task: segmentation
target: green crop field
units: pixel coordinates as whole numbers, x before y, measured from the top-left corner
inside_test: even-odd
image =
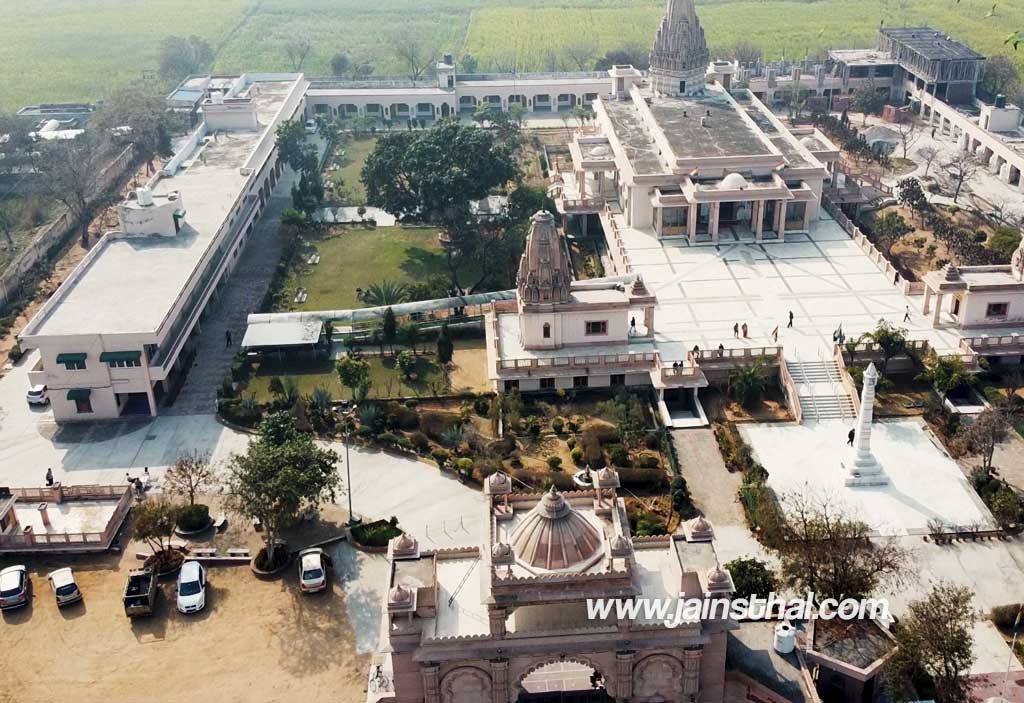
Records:
[[[424,48],[471,53],[480,60],[480,71],[514,66],[523,71],[574,67],[562,49],[567,43],[592,42],[600,51],[627,46],[648,47],[665,4],[659,1],[595,0],[376,0],[149,0],[127,4],[121,0],[0,0],[0,111],[33,102],[100,99],[116,87],[139,80],[158,65],[158,44],[164,36],[197,34],[207,39],[218,52],[214,68],[219,71],[256,71],[291,70],[284,44],[297,37],[309,38],[313,48],[302,69],[311,75],[327,74],[331,56],[340,51],[374,65],[376,75],[401,74],[404,69],[393,48],[405,36],[423,37]],[[700,15],[714,53],[721,53],[742,38],[760,45],[767,58],[800,57],[821,49],[871,45],[881,20],[888,26],[924,24],[937,26],[986,54],[1007,53],[1024,69],[1024,48],[1016,52],[1001,43],[1012,30],[1024,30],[1024,2],[999,2],[995,17],[985,18],[993,0],[745,0],[698,0]]]

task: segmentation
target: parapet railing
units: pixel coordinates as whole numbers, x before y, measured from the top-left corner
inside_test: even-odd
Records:
[[[761,347],[744,347],[717,349],[691,350],[688,354],[688,360],[691,364],[704,365],[717,365],[742,366],[751,365],[759,361],[763,363],[777,363],[782,364],[782,346],[765,346]]]
[[[628,254],[622,239],[620,230],[609,203],[605,201],[603,210],[600,214],[603,222],[607,222],[608,226],[604,228],[606,233],[606,241],[608,245],[609,252],[613,261],[621,265],[623,269],[622,273],[632,273],[632,268]]]
[[[0,552],[9,551],[56,551],[63,550],[102,551],[109,547],[131,508],[133,500],[131,486],[82,486],[61,488],[65,501],[70,497],[80,500],[110,498],[120,495],[117,505],[103,532],[66,533],[41,533],[31,532],[16,534],[0,535]],[[53,499],[54,490],[47,488],[40,489],[12,489],[12,494],[18,497],[18,502],[47,502]]]
[[[802,422],[802,410],[796,385],[790,373],[787,365],[784,359],[780,362],[780,380],[789,405],[794,415],[794,419],[798,424]]]
[[[960,343],[961,348],[975,354],[996,353],[1019,353],[1019,350],[1024,349],[1024,337],[1017,333],[1007,335],[966,337],[961,338]]]
[[[924,284],[919,282],[911,282],[905,279],[892,264],[863,233],[831,200],[826,194],[822,194],[822,204],[827,213],[834,219],[862,250],[881,272],[888,276],[892,276],[893,284],[902,290],[905,295],[918,295],[924,293]]]
[[[497,371],[517,371],[524,370],[528,371],[564,368],[579,368],[602,367],[619,368],[631,366],[651,367],[659,362],[659,355],[655,352],[637,352],[633,353],[603,354],[569,355],[565,356],[510,359],[499,359],[496,363]]]

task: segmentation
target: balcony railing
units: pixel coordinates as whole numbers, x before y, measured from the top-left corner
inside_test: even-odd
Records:
[[[497,371],[540,371],[552,369],[568,369],[572,368],[587,369],[594,367],[614,368],[637,367],[652,367],[660,360],[657,352],[638,352],[636,353],[604,354],[587,354],[552,357],[543,357],[512,359],[499,359],[496,363]]]

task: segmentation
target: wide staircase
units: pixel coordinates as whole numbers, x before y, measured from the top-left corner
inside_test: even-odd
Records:
[[[853,419],[855,415],[854,404],[841,382],[839,366],[833,359],[826,360],[786,361],[787,370],[794,381],[804,421],[840,419]]]

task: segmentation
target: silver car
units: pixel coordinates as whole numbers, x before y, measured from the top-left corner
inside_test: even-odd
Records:
[[[48,576],[48,581],[55,596],[58,607],[69,604],[82,600],[82,594],[75,580],[72,569],[65,567],[51,572]]]
[[[3,569],[0,573],[0,611],[24,606],[29,602],[31,590],[31,584],[25,565],[16,565]]]

